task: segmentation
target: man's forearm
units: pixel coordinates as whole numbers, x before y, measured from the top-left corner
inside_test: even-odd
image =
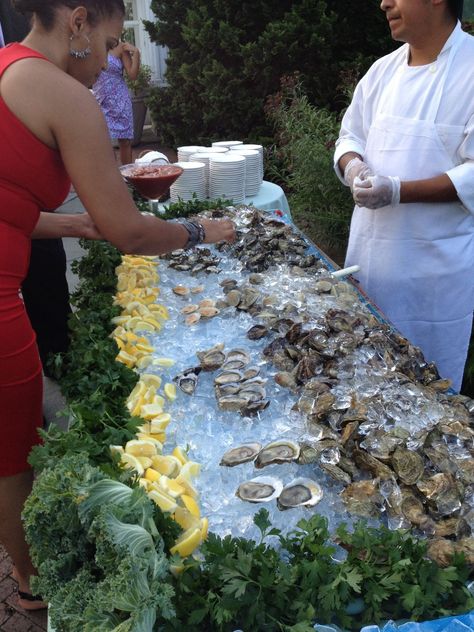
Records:
[[[345,169],[348,163],[354,158],[360,158],[362,161],[362,156],[359,154],[355,152],[348,152],[342,155],[338,162],[338,166],[342,175],[344,175]]]
[[[455,188],[449,176],[445,174],[428,179],[407,181],[401,181],[400,196],[400,203],[414,203],[418,202],[427,203],[436,202],[440,203],[457,201],[459,199]]]

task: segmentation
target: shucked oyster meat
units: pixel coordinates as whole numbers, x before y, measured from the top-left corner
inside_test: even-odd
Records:
[[[229,467],[233,467],[240,464],[254,460],[262,448],[261,443],[253,443],[244,444],[229,450],[221,458],[220,465]]]
[[[283,484],[278,479],[271,477],[261,476],[240,484],[235,494],[242,500],[253,503],[268,502],[278,497],[283,489]]]
[[[284,510],[301,506],[309,507],[317,504],[323,498],[323,492],[321,487],[316,481],[306,478],[296,478],[284,487],[277,499],[277,505],[280,510]]]
[[[300,455],[300,446],[295,442],[287,440],[281,440],[269,443],[260,451],[255,461],[255,466],[258,468],[262,468],[271,464],[288,462],[297,460]]]

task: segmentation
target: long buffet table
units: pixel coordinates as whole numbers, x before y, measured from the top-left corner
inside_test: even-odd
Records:
[[[400,628],[394,622],[389,622],[384,626],[367,626],[362,628],[361,632],[450,632],[466,632],[474,629],[474,611],[463,615],[419,623],[406,622]],[[272,183],[264,181],[259,195],[249,199],[245,202],[263,210],[280,211],[284,213],[286,219],[291,222],[291,215],[287,199],[281,187]],[[357,286],[353,279],[348,278],[357,289],[364,304],[383,322],[387,322],[384,316],[377,307]],[[324,261],[331,272],[337,268],[336,264],[331,260],[314,244],[307,240],[311,251]],[[337,627],[315,624],[314,629],[318,632],[341,632]],[[163,209],[168,203],[166,202],[161,204],[156,203],[159,209]],[[55,632],[52,627],[48,624],[48,632]],[[248,629],[243,632],[250,632]]]

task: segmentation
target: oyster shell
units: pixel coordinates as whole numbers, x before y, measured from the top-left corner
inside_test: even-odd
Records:
[[[192,313],[186,317],[185,322],[186,326],[191,326],[195,324],[200,320],[201,316],[202,315],[198,312],[194,312]]]
[[[193,313],[197,311],[198,309],[198,305],[192,304],[191,304],[184,306],[180,311],[181,313],[185,315]]]
[[[353,482],[342,491],[341,496],[346,505],[348,511],[358,515],[369,517],[379,515],[383,500],[378,488],[378,482],[376,478],[375,480],[366,480]]]
[[[253,503],[268,502],[278,497],[283,489],[283,484],[277,479],[272,477],[260,476],[240,484],[235,494],[242,500]]]
[[[213,371],[221,367],[225,360],[225,354],[223,351],[224,346],[221,342],[213,347],[206,351],[198,351],[196,354],[200,362],[202,368],[207,371]]]
[[[255,466],[259,469],[271,464],[288,462],[297,460],[300,455],[300,446],[295,442],[287,440],[278,440],[270,443],[263,447],[259,453],[255,461]]]
[[[208,307],[215,307],[216,300],[210,298],[206,298],[199,301],[198,307],[199,305],[199,308]]]
[[[203,318],[211,318],[215,316],[220,313],[219,309],[213,306],[205,306],[199,308],[199,312]]]
[[[232,371],[225,371],[219,374],[214,380],[214,384],[219,386],[230,383],[239,382],[242,380],[242,373],[237,370]]]
[[[185,393],[189,395],[193,394],[196,388],[198,380],[198,376],[202,369],[200,366],[196,367],[189,368],[185,370],[173,378],[179,388]]]
[[[242,295],[240,291],[236,289],[231,289],[226,295],[226,301],[229,306],[237,307],[240,303],[242,298]]]
[[[226,411],[230,411],[235,412],[240,411],[248,404],[248,400],[240,396],[240,392],[235,394],[221,395],[218,396],[217,401],[219,408]]]
[[[178,285],[174,287],[173,286],[172,290],[176,295],[181,296],[185,296],[189,295],[190,291],[191,290],[187,287],[182,285]]]
[[[222,457],[220,464],[222,466],[233,467],[240,464],[254,460],[262,447],[260,443],[249,443],[238,446],[227,451]]]
[[[321,279],[314,284],[314,290],[318,293],[327,293],[331,291],[333,286],[333,284],[330,280]]]
[[[268,335],[269,331],[266,326],[258,324],[253,326],[247,331],[247,337],[251,340],[258,340]]]
[[[267,408],[270,404],[270,400],[266,399],[256,401],[252,402],[248,402],[241,410],[241,415],[253,415]]]
[[[255,366],[250,366],[252,367],[247,367],[243,372],[243,379],[246,380],[252,380],[258,376],[260,372],[260,371],[259,367]]]
[[[296,478],[283,488],[277,499],[277,505],[280,510],[285,510],[301,506],[307,507],[316,505],[323,498],[323,491],[321,487],[316,481],[306,478]]]

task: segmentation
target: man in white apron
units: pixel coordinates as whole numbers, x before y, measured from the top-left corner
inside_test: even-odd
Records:
[[[386,14],[393,38],[406,44],[373,65],[357,86],[352,102],[343,119],[335,154],[335,167],[339,178],[351,187],[356,205],[353,216],[345,266],[359,264],[360,270],[357,276],[363,288],[400,332],[421,348],[427,361],[435,361],[442,377],[450,378],[454,389],[460,390],[471,330],[474,305],[474,38],[463,31],[457,19],[462,3],[458,0],[382,0],[381,8]]]

